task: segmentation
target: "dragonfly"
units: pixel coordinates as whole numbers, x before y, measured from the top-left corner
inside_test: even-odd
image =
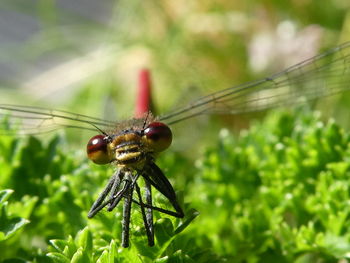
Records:
[[[92,218],[102,210],[112,211],[123,200],[122,238],[121,243],[123,247],[128,247],[130,243],[129,239],[131,210],[132,204],[136,204],[140,208],[149,246],[155,245],[154,234],[153,212],[155,211],[179,218],[183,218],[185,214],[177,199],[174,188],[156,163],[156,156],[170,147],[172,140],[172,134],[170,126],[201,115],[216,114],[239,114],[266,110],[281,106],[285,107],[296,105],[350,90],[350,42],[346,42],[318,55],[303,61],[280,72],[259,80],[224,89],[199,98],[166,114],[155,117],[149,112],[143,117],[120,122],[111,121],[66,111],[29,106],[0,104],[0,116],[4,116],[14,123],[21,122],[21,127],[16,134],[37,134],[50,132],[63,128],[74,128],[94,131],[100,133],[91,138],[87,144],[87,154],[89,159],[99,165],[112,164],[118,168],[88,212],[88,218]],[[154,206],[152,198],[152,189],[159,191],[170,203],[172,210]],[[144,184],[144,200],[142,196],[139,181],[142,177]]]

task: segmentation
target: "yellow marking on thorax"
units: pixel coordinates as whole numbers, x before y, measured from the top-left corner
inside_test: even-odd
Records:
[[[142,137],[135,133],[128,133],[117,136],[110,144],[110,148],[114,150],[115,158],[116,162],[119,167],[131,167],[136,169],[140,169],[144,166],[146,159],[146,154],[147,156],[146,150],[143,144]]]

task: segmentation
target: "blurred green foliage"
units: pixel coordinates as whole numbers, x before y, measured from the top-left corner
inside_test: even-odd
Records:
[[[24,82],[6,90],[13,95],[5,98],[17,104],[23,102],[59,108],[94,116],[101,116],[107,119],[123,119],[131,117],[134,106],[138,72],[143,67],[149,68],[153,74],[156,115],[161,114],[184,101],[184,97],[188,101],[202,95],[274,73],[317,53],[322,49],[332,47],[349,39],[348,35],[349,21],[348,17],[349,0],[311,1],[279,1],[273,0],[255,1],[167,1],[111,1],[111,7],[106,14],[107,18],[100,23],[73,13],[57,1],[38,1],[37,5],[30,6],[19,1],[5,1],[0,4],[0,8],[32,16],[37,20],[39,30],[23,42],[6,46],[0,46],[0,54],[5,62],[23,61],[26,66],[21,72],[31,71],[41,59],[46,60],[61,58],[61,62],[31,76]],[[260,47],[269,65],[256,71],[254,67],[259,63],[260,55],[253,48],[257,43]],[[289,30],[281,26],[286,22],[290,24]],[[70,82],[74,77],[74,73],[78,75],[77,80]],[[273,48],[266,47],[273,42]],[[55,71],[55,65],[62,70]],[[24,87],[23,90],[13,88]]]
[[[83,152],[65,149],[65,136],[54,136],[51,140],[44,142],[34,137],[22,138],[0,137],[0,261],[11,262],[181,262],[348,262],[350,247],[349,214],[349,134],[332,121],[322,123],[316,114],[300,110],[292,113],[271,113],[264,122],[256,124],[236,137],[223,129],[216,143],[206,147],[193,166],[192,161],[177,153],[167,153],[160,157],[158,164],[173,182],[188,217],[183,221],[155,213],[156,247],[148,248],[137,207],[133,210],[131,232],[131,249],[120,248],[121,224],[121,206],[112,213],[103,212],[90,221],[86,219],[87,212],[114,169],[98,167],[86,161]],[[249,61],[254,58],[248,47],[258,35],[264,34],[277,43],[277,27],[284,21],[291,21],[298,33],[314,23],[322,28],[321,46],[331,46],[348,39],[348,0],[326,1],[267,1],[118,1],[109,25],[95,24],[64,13],[54,2],[39,1],[37,9],[5,0],[1,5],[16,11],[39,16],[41,32],[19,46],[1,50],[1,57],[11,61],[24,59],[27,65],[46,54],[73,58],[86,55],[94,45],[104,51],[101,59],[110,58],[103,71],[92,68],[89,77],[73,85],[75,89],[65,100],[64,107],[79,112],[108,118],[129,117],[134,101],[137,71],[144,66],[150,68],[154,76],[155,101],[161,112],[178,103],[198,96],[197,88],[201,94],[225,88],[282,69],[289,60],[282,56],[261,72],[252,72]],[[55,91],[44,96],[53,83],[63,82],[66,78],[57,76],[40,89],[21,96],[17,89],[12,94],[16,103],[41,100],[42,104],[49,104],[66,91]],[[191,224],[187,225],[196,215],[195,208],[200,214]]]
[[[0,218],[0,259],[5,262],[64,262],[348,262],[350,248],[349,209],[350,179],[350,135],[332,121],[322,122],[319,115],[304,109],[298,109],[293,112],[271,112],[263,123],[257,122],[236,137],[226,130],[222,130],[214,145],[206,147],[194,166],[186,159],[175,153],[168,153],[159,159],[159,165],[174,184],[187,215],[184,221],[155,213],[156,246],[152,248],[148,247],[139,210],[135,205],[132,213],[131,236],[131,248],[124,249],[120,247],[121,225],[121,205],[113,213],[101,212],[92,221],[86,218],[87,211],[106,182],[113,169],[88,164],[80,151],[68,152],[61,147],[62,137],[55,136],[46,144],[33,137],[25,138],[1,137],[0,176]],[[162,202],[159,195],[155,195],[156,203]],[[196,213],[194,208],[201,214],[192,222]]]

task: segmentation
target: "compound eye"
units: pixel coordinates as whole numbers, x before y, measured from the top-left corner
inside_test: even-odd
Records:
[[[156,152],[160,152],[165,150],[166,149],[171,145],[172,139],[172,133],[170,129],[166,124],[159,122],[153,122],[148,125],[148,126],[144,131],[144,137],[149,148]]]
[[[104,135],[96,135],[90,139],[87,145],[87,155],[90,160],[97,164],[106,164],[111,162],[113,158],[109,150],[108,149],[108,141],[106,136]]]

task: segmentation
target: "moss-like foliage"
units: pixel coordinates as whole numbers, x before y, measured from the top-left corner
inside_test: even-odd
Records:
[[[91,220],[87,220],[86,213],[113,171],[112,167],[102,168],[87,162],[81,152],[63,151],[61,144],[62,137],[55,137],[46,144],[33,137],[28,138],[0,137],[0,219],[0,260],[10,262],[238,262],[338,262],[349,258],[350,244],[350,139],[349,134],[332,121],[322,122],[317,114],[303,111],[276,113],[270,113],[263,122],[253,124],[250,129],[235,136],[223,129],[215,144],[206,148],[193,167],[192,161],[173,153],[169,153],[159,160],[159,165],[174,184],[175,189],[183,190],[177,193],[187,215],[185,219],[181,220],[155,212],[156,246],[148,248],[139,207],[134,205],[132,214],[131,235],[131,247],[126,249],[120,247],[122,205],[110,213],[103,211]],[[155,193],[156,204],[164,206],[164,199]],[[184,173],[191,174],[185,178]]]

